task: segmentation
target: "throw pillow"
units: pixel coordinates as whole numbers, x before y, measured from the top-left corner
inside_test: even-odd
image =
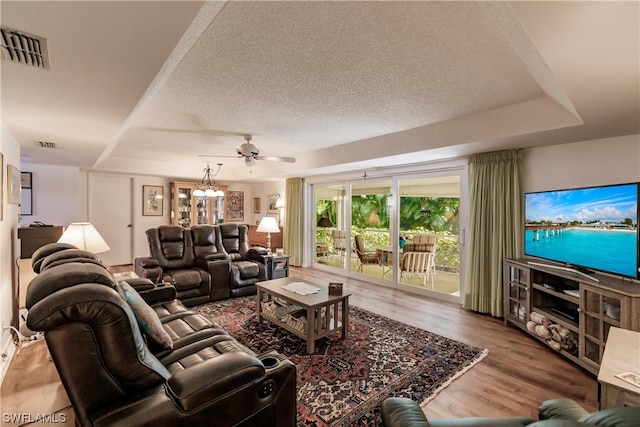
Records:
[[[140,327],[146,335],[150,337],[156,343],[169,350],[173,349],[173,343],[171,338],[168,333],[164,330],[161,322],[157,314],[126,281],[120,281],[117,286],[119,294],[128,304],[134,313]]]

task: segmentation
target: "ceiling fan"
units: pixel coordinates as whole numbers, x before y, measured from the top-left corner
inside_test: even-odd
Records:
[[[244,138],[246,142],[236,147],[237,156],[211,155],[199,155],[202,157],[225,157],[244,158],[245,165],[250,167],[255,165],[257,160],[277,161],[284,162],[293,163],[297,160],[292,157],[268,156],[259,156],[260,150],[255,145],[251,143],[252,136],[247,134]]]

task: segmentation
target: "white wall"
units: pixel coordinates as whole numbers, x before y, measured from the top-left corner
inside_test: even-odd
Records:
[[[72,222],[76,222],[84,218],[80,209],[79,185],[80,175],[79,169],[75,167],[56,166],[22,163],[20,171],[32,173],[32,215],[21,216],[21,226],[27,226],[31,223],[37,221],[52,225],[66,226]]]
[[[13,295],[17,293],[18,273],[15,261],[19,256],[19,247],[17,239],[17,231],[19,219],[19,204],[7,204],[7,165],[11,164],[20,169],[20,147],[14,136],[10,133],[3,123],[1,127],[0,151],[3,155],[3,161],[0,165],[0,173],[2,177],[0,195],[0,202],[2,209],[2,219],[0,223],[0,319],[4,327],[17,319],[17,305],[14,301]],[[15,350],[12,341],[13,336],[10,331],[0,328],[0,353],[10,356],[5,358],[0,358],[0,383],[3,379],[10,362],[11,356]]]
[[[280,181],[272,181],[253,185],[253,190],[254,198],[260,198],[260,207],[261,205],[260,213],[254,214],[253,211],[253,197],[250,201],[250,210],[251,214],[246,218],[254,220],[252,221],[249,220],[245,223],[252,224],[257,224],[263,217],[267,215],[268,203],[267,199],[269,195],[278,194],[284,199],[285,207],[287,202],[285,198],[286,180]],[[281,209],[281,225],[284,226],[286,225],[285,209]]]
[[[640,134],[622,137],[610,138],[536,148],[525,149],[523,159],[523,192],[576,188],[588,186],[640,182]]]

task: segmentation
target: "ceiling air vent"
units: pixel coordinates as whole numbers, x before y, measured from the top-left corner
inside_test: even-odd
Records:
[[[35,144],[37,147],[46,148],[50,148],[54,149],[58,147],[57,146],[56,143],[52,142],[42,141],[36,141]]]
[[[0,46],[2,54],[2,59],[43,69],[49,69],[49,62],[47,42],[46,39],[8,28],[4,27],[1,30]]]

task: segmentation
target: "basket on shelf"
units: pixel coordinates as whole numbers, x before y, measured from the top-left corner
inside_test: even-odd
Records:
[[[287,311],[287,306],[282,306],[278,304],[273,301],[266,301],[261,303],[261,307],[263,314],[267,317],[274,319],[282,320],[286,317]]]
[[[286,323],[293,328],[301,333],[305,333],[307,320],[306,317],[306,310],[298,310],[290,313],[286,316]]]
[[[283,305],[282,302],[271,300],[261,302],[261,308],[262,312],[265,316],[270,318],[275,319],[286,322],[287,314],[301,309],[299,307],[293,304],[287,304]]]
[[[289,313],[286,317],[286,323],[293,328],[301,333],[305,333],[307,324],[306,310],[297,310]],[[321,330],[322,331],[326,330],[326,321],[325,323],[326,316],[323,314],[320,322]],[[314,324],[315,332],[318,332],[317,325]]]

